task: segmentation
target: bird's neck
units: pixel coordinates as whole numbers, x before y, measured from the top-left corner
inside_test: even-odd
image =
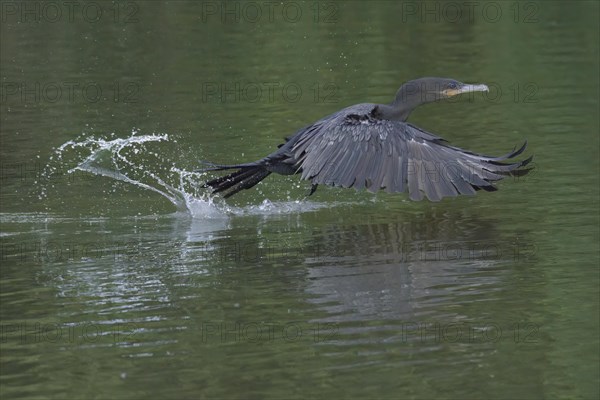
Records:
[[[390,104],[382,104],[378,106],[378,115],[381,119],[401,121],[406,121],[412,110],[419,104],[415,104],[395,101]]]
[[[413,86],[407,85],[403,85],[397,93],[393,102],[388,105],[380,105],[379,110],[381,118],[391,120],[406,121],[411,112],[418,106],[429,101],[429,100],[420,95],[420,91],[416,90]]]
[[[413,81],[403,85],[398,91],[393,102],[388,105],[384,105],[380,106],[382,118],[393,120],[406,121],[411,112],[419,105],[439,100],[434,91],[428,91],[423,85]]]

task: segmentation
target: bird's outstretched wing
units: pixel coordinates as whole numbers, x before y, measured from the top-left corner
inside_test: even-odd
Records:
[[[314,184],[322,184],[347,188],[365,189],[374,192],[382,189],[391,193],[408,191],[411,200],[422,200],[424,194],[430,201],[438,201],[445,197],[452,197],[461,194],[474,194],[479,188],[490,192],[498,189],[491,183],[510,175],[525,175],[531,169],[518,169],[530,163],[532,157],[516,163],[502,163],[520,154],[526,149],[526,143],[520,148],[500,157],[492,157],[473,153],[449,145],[441,138],[406,122],[377,119],[363,107],[354,112],[350,110],[336,115],[326,121],[322,121],[316,129],[307,129],[291,147],[302,173],[302,178],[309,180]]]

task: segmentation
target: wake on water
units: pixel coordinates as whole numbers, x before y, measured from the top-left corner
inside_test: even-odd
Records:
[[[200,185],[206,178],[205,174],[191,171],[176,167],[174,162],[168,159],[162,154],[148,149],[145,144],[160,142],[178,143],[175,139],[171,139],[168,134],[139,135],[135,129],[128,138],[115,138],[113,133],[109,139],[83,135],[77,139],[66,142],[56,149],[45,169],[44,176],[48,178],[64,169],[66,164],[77,164],[69,169],[67,173],[83,172],[106,177],[157,193],[170,201],[178,210],[186,212],[194,217],[205,218],[225,218],[231,215],[252,215],[281,214],[310,211],[330,206],[332,204],[324,204],[303,200],[295,200],[284,202],[272,202],[266,199],[259,205],[237,207],[229,205]],[[74,153],[75,161],[65,160]],[[43,187],[42,196],[47,196],[47,190]]]

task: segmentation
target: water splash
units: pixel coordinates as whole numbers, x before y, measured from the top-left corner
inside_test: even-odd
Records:
[[[117,138],[114,133],[107,138],[82,135],[77,139],[65,142],[55,150],[43,174],[48,181],[52,174],[60,173],[66,165],[76,164],[66,171],[70,174],[81,172],[106,177],[154,192],[166,198],[180,211],[184,211],[193,216],[206,219],[225,218],[231,215],[259,215],[282,214],[311,211],[332,205],[306,201],[292,200],[280,202],[265,200],[259,205],[252,205],[244,207],[237,207],[226,204],[220,197],[214,197],[199,184],[207,179],[204,174],[179,168],[161,152],[154,150],[147,145],[151,143],[178,143],[167,134],[140,135],[134,130],[129,138]],[[47,198],[48,188],[44,185],[41,196]]]

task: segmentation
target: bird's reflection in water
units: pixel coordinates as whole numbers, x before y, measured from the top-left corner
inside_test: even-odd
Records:
[[[315,234],[313,239],[316,250],[314,256],[307,259],[309,283],[305,290],[311,295],[311,300],[329,315],[320,321],[335,322],[386,320],[407,321],[426,318],[459,321],[469,317],[461,314],[459,304],[475,301],[492,301],[505,284],[503,276],[508,273],[518,255],[519,245],[516,237],[501,236],[494,230],[494,220],[482,220],[461,212],[446,212],[441,216],[433,212],[429,215],[402,216],[402,220],[358,225],[331,225]]]

